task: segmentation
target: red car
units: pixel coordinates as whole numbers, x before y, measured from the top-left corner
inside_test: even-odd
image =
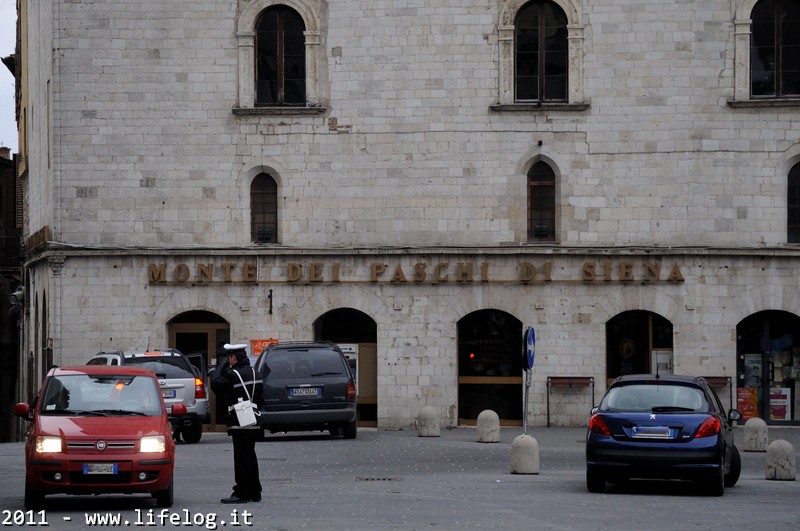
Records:
[[[30,422],[25,447],[26,471],[24,503],[27,510],[42,506],[46,494],[65,493],[69,494],[144,493],[152,495],[158,507],[170,507],[173,503],[173,475],[175,448],[171,425],[155,374],[148,369],[125,366],[77,366],[51,369],[33,406],[25,403],[16,404],[14,414]],[[186,414],[185,405],[177,404],[172,407],[172,415]]]

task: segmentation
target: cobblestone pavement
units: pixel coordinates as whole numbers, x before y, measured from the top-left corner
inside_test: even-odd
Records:
[[[0,509],[13,527],[32,527],[45,521],[54,529],[89,529],[88,519],[105,515],[120,516],[119,527],[294,530],[299,529],[351,529],[355,530],[422,529],[744,529],[797,530],[800,526],[800,481],[769,481],[765,479],[766,453],[742,452],[743,470],[739,483],[720,498],[702,496],[681,482],[633,481],[624,486],[614,486],[604,494],[588,494],[584,479],[584,429],[533,427],[527,431],[539,444],[540,473],[511,474],[511,445],[522,429],[502,428],[500,443],[478,443],[474,427],[441,431],[440,437],[418,437],[415,431],[360,430],[356,440],[333,439],[324,434],[271,435],[257,445],[264,495],[261,503],[221,505],[219,499],[229,494],[233,479],[231,444],[226,434],[206,433],[199,444],[178,446],[174,507],[161,512],[150,498],[138,496],[49,496],[45,513],[23,513],[24,464],[22,443],[0,444],[3,472],[0,478]],[[785,439],[800,451],[800,428],[770,428],[769,439]],[[25,516],[28,523],[14,524],[13,517]],[[743,438],[741,427],[736,435],[741,449]]]

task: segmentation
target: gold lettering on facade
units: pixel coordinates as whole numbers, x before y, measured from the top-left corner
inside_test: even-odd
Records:
[[[213,264],[209,264],[197,263],[197,272],[195,281],[200,283],[207,282],[211,282],[213,279],[213,272],[214,268]]]
[[[671,272],[667,278],[667,281],[674,282],[683,282],[684,278],[681,271],[679,266],[676,263],[672,268]]]
[[[437,283],[444,282],[448,282],[449,276],[447,273],[447,268],[449,267],[449,263],[438,263],[434,268],[433,281]]]
[[[537,269],[532,263],[528,262],[520,262],[519,266],[520,272],[519,276],[520,282],[524,283],[528,283],[536,279]]]
[[[309,282],[323,282],[323,270],[324,264],[315,262],[310,264],[309,271]]]
[[[232,272],[235,268],[237,264],[230,262],[224,262],[222,265],[224,273],[223,276],[223,280],[226,282],[232,282]]]
[[[302,277],[302,265],[295,263],[291,262],[287,264],[287,282],[295,282],[299,281]]]
[[[371,265],[371,273],[370,282],[377,282],[379,276],[385,272],[387,266],[385,264],[373,263]]]
[[[157,265],[155,264],[148,264],[148,277],[149,283],[167,283],[166,272],[166,263],[161,263]]]
[[[243,282],[257,282],[257,264],[250,262],[243,264]]]
[[[633,264],[629,261],[620,261],[619,264],[620,276],[620,280],[625,281],[634,281],[633,272]]]
[[[587,281],[594,281],[596,278],[596,264],[593,262],[585,262],[582,267],[582,280]]]
[[[184,263],[180,263],[175,266],[173,274],[175,281],[180,283],[184,283],[188,281],[190,276],[190,270],[188,266]]]
[[[417,263],[414,265],[413,282],[424,282],[426,278],[426,263]]]
[[[535,265],[529,262],[520,262],[519,267],[520,268],[519,279],[521,283],[529,283],[538,280],[539,270]],[[550,262],[544,262],[543,273],[541,280],[547,281],[551,281],[551,274],[552,268]]]
[[[456,270],[456,282],[473,282],[473,263],[457,263]]]
[[[395,270],[390,282],[395,283],[402,283],[407,282],[405,275],[400,264],[395,267]]]
[[[644,273],[643,280],[646,281],[659,280],[661,271],[661,262],[654,262],[656,263],[646,262],[644,265]]]
[[[342,268],[340,262],[313,262],[306,264],[295,262],[286,262],[286,279],[277,278],[273,279],[264,278],[257,261],[239,263],[227,261],[221,263],[199,262],[191,266],[183,262],[173,263],[151,263],[146,266],[149,284],[187,283],[204,284],[219,282],[229,283],[233,282],[252,283],[269,281],[295,283],[341,283]],[[490,278],[490,262],[457,262],[453,264],[447,261],[435,263],[416,262],[412,265],[399,263],[393,265],[390,273],[388,264],[374,262],[369,264],[369,282],[397,284],[430,282],[436,284],[453,282],[463,284],[477,282],[476,273],[481,282],[515,282],[514,278]],[[670,267],[669,274],[665,277],[666,269],[660,260],[643,260],[639,262],[627,258],[617,261],[606,259],[582,262],[578,274],[578,280],[584,282],[677,282],[685,282],[680,266],[676,263]],[[548,261],[538,264],[520,260],[517,282],[521,284],[540,282],[552,282],[552,263]],[[364,271],[359,272],[356,267],[356,272],[345,278],[345,282],[365,282]],[[570,282],[571,278],[560,278],[555,281]],[[236,274],[237,268],[241,268],[241,274]],[[265,273],[269,275],[269,267]]]

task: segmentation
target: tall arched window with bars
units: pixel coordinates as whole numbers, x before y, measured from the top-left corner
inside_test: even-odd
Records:
[[[267,174],[261,173],[252,181],[250,190],[251,206],[251,240],[256,243],[276,243],[278,239],[278,218],[277,195],[277,185],[274,179]]]
[[[556,192],[555,173],[547,163],[540,161],[535,163],[529,172],[527,182],[528,240],[534,242],[555,242],[555,204]]]

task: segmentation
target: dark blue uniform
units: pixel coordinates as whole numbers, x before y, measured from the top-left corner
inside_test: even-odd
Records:
[[[249,391],[251,400],[256,404],[261,403],[262,391],[262,383],[255,375],[245,351],[235,351],[238,360],[232,369],[227,363],[218,365],[211,376],[211,387],[219,399],[224,401],[228,410],[227,419],[228,433],[233,439],[235,483],[231,497],[220,500],[224,503],[233,503],[251,501],[260,501],[262,489],[260,481],[255,444],[262,433],[258,426],[240,427],[233,406],[240,399],[247,400]]]

